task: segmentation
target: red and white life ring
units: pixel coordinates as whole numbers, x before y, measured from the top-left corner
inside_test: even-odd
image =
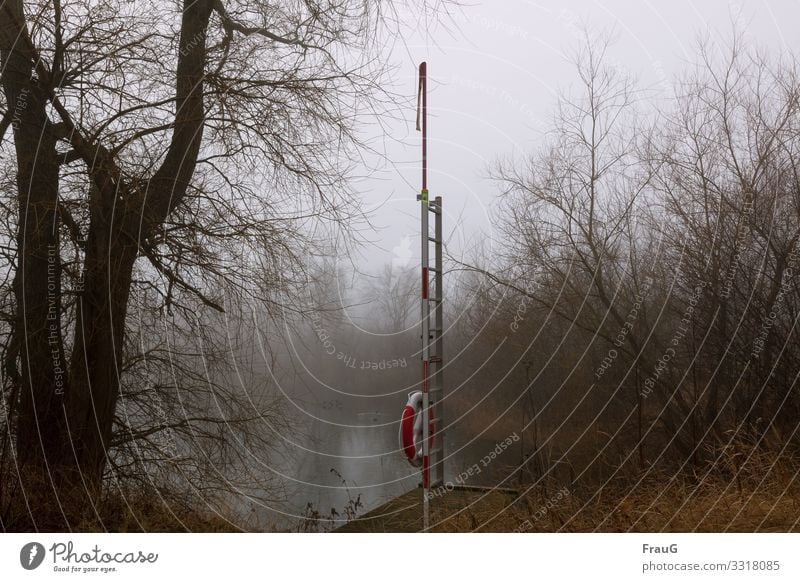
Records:
[[[422,465],[423,449],[423,442],[422,407],[423,395],[421,391],[409,393],[409,399],[402,413],[399,431],[399,444],[409,463],[413,466],[418,467]],[[433,410],[430,406],[429,411],[429,447],[433,446],[434,429]]]

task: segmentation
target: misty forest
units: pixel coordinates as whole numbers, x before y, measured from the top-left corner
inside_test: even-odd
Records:
[[[455,2],[368,0],[0,0],[0,531],[421,531],[422,478],[398,445],[398,427],[407,397],[422,385],[419,201],[420,137],[413,124],[418,100],[412,29],[465,44],[459,24],[472,7]],[[520,147],[496,150],[486,164],[462,163],[457,172],[486,201],[484,229],[464,218],[476,205],[466,192],[437,190],[437,144],[430,145],[430,196],[442,196],[443,244],[442,416],[435,437],[444,448],[444,478],[429,494],[432,531],[794,531],[800,521],[800,347],[796,326],[800,312],[800,63],[794,53],[763,44],[734,22],[718,37],[698,36],[659,92],[616,58],[620,31],[583,27],[563,41],[564,60],[548,57],[565,76],[533,127],[507,102],[473,112],[467,100],[441,103],[449,78],[430,49],[430,127],[444,141],[443,120],[459,109],[487,120],[505,114],[530,135]],[[411,225],[396,238],[381,238],[379,211]],[[371,174],[402,161],[407,182],[369,181]],[[545,58],[530,38],[518,61],[533,69]],[[387,136],[408,142],[401,159],[394,159]],[[396,190],[388,211],[380,205]]]

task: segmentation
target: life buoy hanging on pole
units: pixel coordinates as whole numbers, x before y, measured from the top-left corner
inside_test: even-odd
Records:
[[[402,413],[399,431],[399,445],[409,463],[415,467],[421,467],[423,456],[423,418],[422,407],[423,395],[420,390],[409,394],[408,401]],[[429,447],[433,447],[434,437],[434,427],[433,408],[432,405],[429,409]]]

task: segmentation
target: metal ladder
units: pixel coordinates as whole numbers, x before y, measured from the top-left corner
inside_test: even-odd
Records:
[[[423,526],[426,531],[430,525],[430,511],[431,489],[444,485],[444,449],[445,435],[444,426],[443,343],[444,319],[443,315],[442,206],[442,197],[436,197],[432,203],[427,200],[427,191],[423,191],[420,197],[422,204],[422,319],[423,419],[427,418],[432,420],[423,423],[423,465],[422,469],[423,499]],[[430,212],[434,214],[434,236],[430,236],[428,216]],[[434,244],[434,265],[430,265],[430,243]],[[430,437],[430,427],[434,432],[432,444]]]

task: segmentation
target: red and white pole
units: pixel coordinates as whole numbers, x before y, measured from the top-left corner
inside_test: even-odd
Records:
[[[423,526],[426,531],[429,527],[430,471],[430,397],[429,393],[430,375],[430,313],[429,290],[429,201],[427,185],[427,69],[426,62],[422,62],[419,67],[418,103],[417,112],[417,129],[422,131],[422,187],[420,196],[421,206],[421,316],[422,338],[422,387],[423,443],[422,474],[423,496]]]

